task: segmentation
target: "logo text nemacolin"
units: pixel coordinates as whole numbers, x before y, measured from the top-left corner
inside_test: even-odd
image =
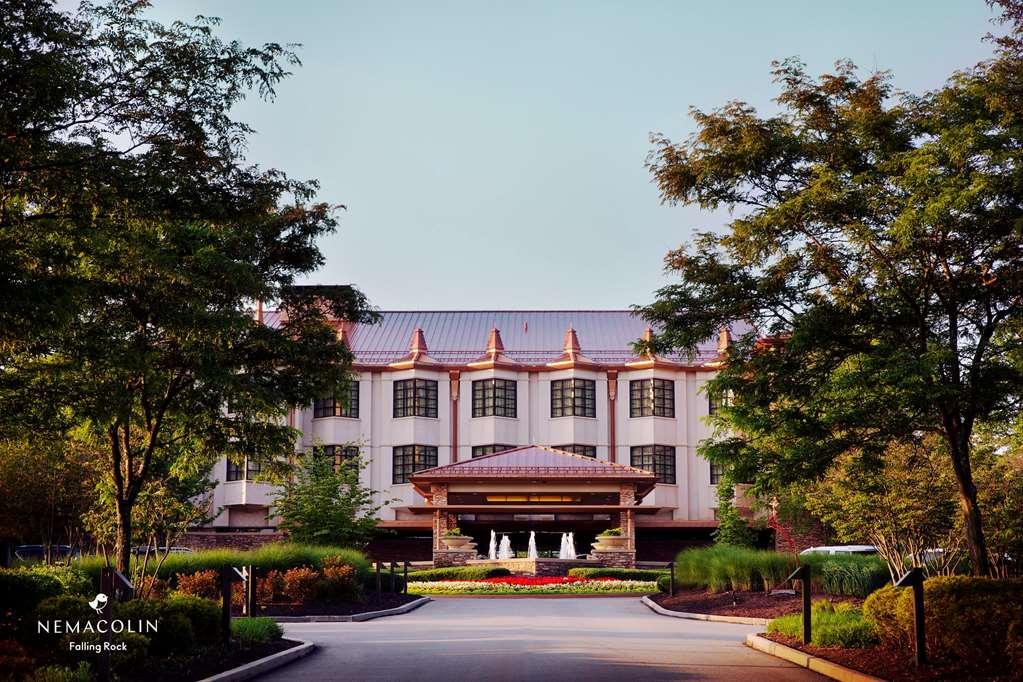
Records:
[[[44,621],[37,621],[37,633],[55,634],[106,633],[116,633],[127,632],[145,634],[158,632],[158,620],[126,620],[114,619],[116,620],[80,621],[66,621],[62,620]]]

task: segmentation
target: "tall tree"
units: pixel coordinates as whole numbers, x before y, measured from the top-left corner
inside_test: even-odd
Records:
[[[0,113],[0,281],[0,409],[4,428],[19,434],[37,424],[81,427],[104,442],[117,516],[117,565],[127,571],[132,535],[132,511],[148,481],[161,479],[175,468],[201,469],[212,457],[258,452],[267,457],[292,449],[295,432],[286,423],[286,409],[343,387],[352,356],[338,340],[333,320],[370,321],[374,317],[361,293],[351,287],[294,286],[296,279],[315,270],[324,260],[315,240],[336,229],[335,206],[315,202],[316,183],[291,180],[283,172],[251,165],[243,156],[250,127],[231,118],[232,107],[252,90],[268,100],[296,58],[291,50],[273,43],[254,48],[218,39],[210,18],[164,25],[144,18],[145,3],[116,0],[100,7],[86,3],[72,16],[41,0],[0,0],[0,80],[5,104]],[[253,315],[254,301],[277,301],[279,314],[270,325]]]
[[[737,320],[749,321],[753,329],[734,345],[710,392],[733,395],[731,405],[719,412],[724,430],[703,449],[708,456],[734,465],[737,476],[767,486],[820,475],[837,456],[852,449],[875,458],[888,443],[919,430],[939,432],[947,442],[974,572],[988,574],[989,564],[971,465],[971,437],[977,421],[1017,407],[1023,378],[1011,360],[1021,344],[1017,330],[1023,306],[1023,2],[999,2],[1009,34],[996,40],[993,58],[951,76],[943,88],[920,95],[897,93],[885,72],[861,79],[852,63],[839,62],[834,73],[813,79],[796,59],[774,65],[780,89],[778,114],[763,117],[747,104],[735,101],[713,112],[693,111],[698,131],[680,144],[657,135],[649,164],[664,201],[736,212],[724,234],[701,233],[694,243],[669,254],[665,264],[680,280],[663,288],[642,312],[663,327],[654,349],[695,349],[697,343]]]

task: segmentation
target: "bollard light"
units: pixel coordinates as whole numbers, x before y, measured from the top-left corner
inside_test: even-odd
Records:
[[[788,582],[796,579],[801,580],[802,590],[802,608],[803,644],[810,644],[811,640],[811,622],[812,612],[810,600],[810,594],[811,569],[809,565],[805,564],[798,567],[785,581]]]

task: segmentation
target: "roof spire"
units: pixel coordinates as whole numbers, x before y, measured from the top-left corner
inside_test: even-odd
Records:
[[[564,340],[564,354],[573,355],[581,354],[581,346],[576,331],[570,326],[566,332]]]
[[[504,351],[505,349],[500,333],[500,330],[495,327],[493,327],[490,331],[487,344],[487,354],[497,354]]]
[[[412,359],[427,355],[428,350],[423,330],[417,326],[413,331],[409,348]]]

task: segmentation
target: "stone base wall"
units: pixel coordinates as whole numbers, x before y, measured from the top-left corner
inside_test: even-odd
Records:
[[[636,563],[636,554],[635,550],[616,549],[606,549],[598,550],[594,549],[589,556],[599,561],[602,566],[620,568],[634,568]]]
[[[189,531],[184,536],[177,545],[195,550],[214,549],[225,549],[248,550],[255,549],[264,545],[285,540],[287,534],[277,531],[227,532],[205,531]]]
[[[475,550],[434,550],[433,555],[433,563],[436,568],[456,566],[464,566],[471,560],[476,558],[477,554]]]

